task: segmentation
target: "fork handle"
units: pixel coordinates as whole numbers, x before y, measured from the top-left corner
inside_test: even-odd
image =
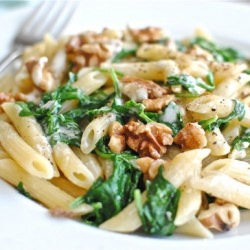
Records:
[[[24,48],[23,46],[18,46],[16,47],[1,60],[0,65],[0,73],[1,73],[13,62],[22,55]]]

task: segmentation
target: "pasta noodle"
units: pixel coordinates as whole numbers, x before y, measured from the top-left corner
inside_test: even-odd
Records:
[[[59,143],[54,147],[53,152],[54,157],[57,164],[59,168],[64,174],[68,179],[76,185],[83,188],[89,188],[93,182],[94,181],[94,177],[90,170],[88,169],[74,153],[71,148],[67,145],[62,143]],[[71,165],[71,168],[67,167]]]
[[[12,103],[3,103],[2,107],[10,120],[12,122],[19,133],[26,142],[27,143],[39,153],[46,158],[51,162],[52,162],[54,169],[54,176],[59,176],[59,173],[53,158],[52,155],[52,149],[45,136],[43,133],[42,129],[35,119],[36,118],[30,117],[23,117],[19,116],[19,113],[21,109],[16,104]]]
[[[39,177],[43,178],[50,179],[54,176],[54,170],[53,166],[46,158],[42,156],[27,144],[25,142],[18,134],[11,125],[4,121],[0,121],[0,141],[3,147],[10,156],[22,167],[28,172],[33,175]]]

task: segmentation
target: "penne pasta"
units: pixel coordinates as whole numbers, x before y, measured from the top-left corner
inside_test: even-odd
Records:
[[[96,118],[90,122],[83,132],[81,143],[81,149],[83,153],[87,154],[91,152],[95,148],[96,144],[101,138],[107,134],[109,126],[115,119],[115,115],[111,113],[109,113]]]
[[[53,151],[54,158],[59,168],[70,181],[76,185],[85,189],[87,189],[93,184],[94,180],[94,176],[91,172],[79,158],[77,157],[69,146],[63,143],[58,143],[58,144],[54,146]],[[71,166],[70,168],[67,166]]]
[[[180,226],[185,224],[195,218],[195,216],[199,210],[201,205],[202,199],[201,191],[193,189],[189,187],[184,186],[181,190],[181,196],[178,205],[177,213],[175,219],[174,223],[176,226]]]
[[[109,68],[111,67],[127,76],[133,76],[149,80],[154,80],[165,81],[166,78],[171,75],[175,74],[177,71],[177,67],[176,63],[172,60],[160,60],[162,61],[150,62],[130,63],[108,64],[104,64],[101,66],[105,68]]]
[[[67,209],[74,198],[70,195],[57,187],[48,181],[31,175],[26,172],[11,159],[0,159],[0,177],[15,186],[22,182],[25,188],[30,194],[34,199],[39,200],[43,204],[49,208],[54,208],[59,207]]]
[[[54,176],[59,176],[59,172],[52,156],[52,149],[47,139],[44,134],[40,125],[36,120],[34,117],[23,117],[19,116],[19,111],[20,113],[21,109],[17,104],[13,103],[9,102],[11,103],[5,103],[1,106],[9,118],[24,141],[28,144],[40,154],[50,161],[53,165],[54,171]]]
[[[50,179],[54,176],[54,168],[50,161],[43,156],[38,153],[31,147],[22,139],[11,125],[4,121],[0,121],[0,142],[8,154],[24,169],[29,173],[33,175],[41,178]]]

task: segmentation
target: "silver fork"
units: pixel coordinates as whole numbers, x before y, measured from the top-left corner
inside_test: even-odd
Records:
[[[13,42],[13,50],[8,54],[3,59],[0,63],[0,73],[4,71],[10,64],[22,55],[25,46],[31,45],[43,39],[43,36],[47,33],[51,34],[53,37],[57,38],[69,20],[73,13],[76,7],[77,1],[43,1],[31,14],[24,22],[15,38]]]

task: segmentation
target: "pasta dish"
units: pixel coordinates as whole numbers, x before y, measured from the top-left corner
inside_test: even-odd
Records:
[[[147,234],[165,236],[177,233],[212,239],[214,232],[223,232],[236,228],[240,223],[241,209],[250,209],[250,107],[250,72],[248,59],[237,50],[217,44],[208,32],[197,28],[193,36],[177,41],[170,37],[163,29],[152,27],[133,29],[129,27],[121,31],[106,28],[99,32],[89,31],[75,35],[66,36],[56,40],[47,35],[41,42],[25,49],[21,61],[21,65],[17,72],[3,74],[0,79],[0,178],[11,184],[22,194],[46,206],[53,215],[77,218],[88,224],[107,230],[126,233],[142,230]]]

